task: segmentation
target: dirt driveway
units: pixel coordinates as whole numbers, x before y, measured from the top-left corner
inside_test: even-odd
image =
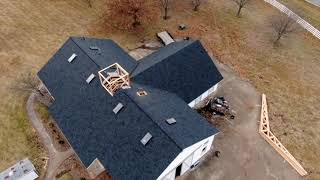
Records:
[[[211,152],[208,156],[199,166],[199,167],[187,174],[181,179],[190,180],[198,179],[201,180],[270,180],[276,179],[282,180],[297,180],[302,179],[291,167],[290,165],[281,158],[269,144],[262,139],[258,133],[258,129],[261,105],[261,94],[256,91],[248,82],[241,80],[236,76],[226,67],[221,67],[224,77],[224,82],[216,94],[223,96],[228,100],[231,107],[236,112],[236,117],[233,121],[221,120],[215,123],[221,132],[217,136],[214,142],[215,149],[221,152],[220,157],[214,157],[213,152]]]

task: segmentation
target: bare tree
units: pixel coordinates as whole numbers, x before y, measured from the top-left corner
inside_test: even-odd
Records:
[[[193,5],[193,9],[194,11],[198,11],[199,9],[200,4],[201,5],[202,0],[192,0]]]
[[[165,13],[163,18],[166,20],[169,18],[168,14],[169,8],[172,2],[172,0],[160,0],[162,6],[164,10],[164,14]]]
[[[271,25],[276,34],[276,38],[274,42],[274,43],[278,43],[279,41],[282,37],[294,32],[297,30],[296,22],[295,17],[294,15],[289,13],[289,15],[283,13],[276,16],[273,16],[271,20]]]
[[[28,93],[35,92],[43,96],[43,94],[40,90],[39,87],[40,81],[31,73],[25,73],[27,74],[23,74],[17,79],[16,83],[10,88],[18,92],[24,93]]]
[[[114,26],[115,25],[116,26],[120,29],[124,29],[128,30],[130,29],[134,29],[140,25],[145,22],[149,22],[153,21],[157,14],[157,9],[155,5],[155,1],[149,0],[108,0],[107,3],[107,16],[108,22],[109,24],[111,19]]]
[[[238,6],[237,17],[240,17],[240,15],[242,8],[246,6],[249,1],[250,0],[234,0],[237,4]]]

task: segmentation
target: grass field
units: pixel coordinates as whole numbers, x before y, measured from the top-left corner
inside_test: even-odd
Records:
[[[176,37],[190,36],[201,40],[209,51],[213,53],[219,61],[230,66],[244,78],[253,83],[260,92],[266,93],[269,101],[272,130],[311,174],[309,179],[320,179],[320,111],[316,108],[320,106],[320,60],[320,41],[310,35],[303,30],[282,40],[280,47],[274,47],[272,43],[273,37],[272,30],[268,24],[270,16],[279,12],[260,0],[255,0],[243,11],[242,18],[235,18],[236,6],[232,1],[219,0],[211,1],[200,7],[200,12],[191,11],[191,5],[182,0],[176,0],[174,11],[168,21],[160,20],[151,25],[144,25],[145,29],[144,33],[123,32],[110,29],[111,20],[103,20],[103,0],[95,0],[94,7],[90,9],[84,0],[50,0],[46,1],[34,0],[1,0],[0,5],[1,9],[0,14],[0,81],[2,85],[0,89],[0,171],[15,162],[25,157],[29,157],[37,162],[38,166],[42,165],[38,158],[45,155],[36,138],[26,116],[25,107],[26,96],[15,93],[10,88],[19,76],[26,72],[36,73],[47,61],[69,36],[82,36],[86,35],[113,39],[125,48],[131,48],[142,39],[154,41],[156,32],[167,29]],[[186,31],[178,31],[177,26],[182,23],[187,24],[188,28]],[[317,13],[311,13],[311,18],[317,19]]]
[[[287,6],[287,7],[296,12],[303,18],[309,22],[318,29],[320,29],[320,7],[318,7],[309,3],[304,0],[280,0],[280,2],[281,2]]]

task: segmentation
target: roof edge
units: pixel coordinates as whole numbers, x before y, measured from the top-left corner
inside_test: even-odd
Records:
[[[99,68],[101,68],[88,54],[74,39],[75,38],[82,38],[80,37],[70,37],[71,41],[78,47],[79,47],[80,50],[85,54],[86,54],[87,58],[88,56],[90,60]],[[83,38],[85,38],[84,36]]]
[[[149,60],[150,62],[150,60],[146,58],[148,58],[155,53],[160,53],[161,49],[163,48],[167,48],[171,45],[172,47],[174,44],[175,43],[182,43],[180,42],[175,42],[170,44],[164,47],[163,47],[157,51],[145,57],[139,61],[138,62],[137,67],[129,74],[133,75],[129,77],[134,77],[140,74],[151,67],[161,62],[171,56],[177,53],[181,50],[193,44],[194,43],[199,42],[199,40],[183,40],[188,42],[187,43],[185,46],[184,46],[180,48],[176,49],[171,53],[166,54],[166,56],[159,61],[147,67],[140,72],[136,74],[134,74],[136,69],[137,69],[137,68],[141,63],[141,62]]]

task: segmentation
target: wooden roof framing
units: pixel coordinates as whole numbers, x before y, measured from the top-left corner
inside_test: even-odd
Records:
[[[98,72],[101,85],[105,88],[108,93],[113,96],[116,91],[120,88],[126,87],[124,86],[130,87],[130,83],[129,74],[126,70],[121,67],[118,63],[115,63],[103,69]]]
[[[304,176],[308,174],[307,172],[301,165],[289,152],[276,137],[270,130],[268,114],[267,105],[266,96],[264,93],[262,96],[262,102],[261,117],[259,131],[260,135],[280,154],[301,176]]]

